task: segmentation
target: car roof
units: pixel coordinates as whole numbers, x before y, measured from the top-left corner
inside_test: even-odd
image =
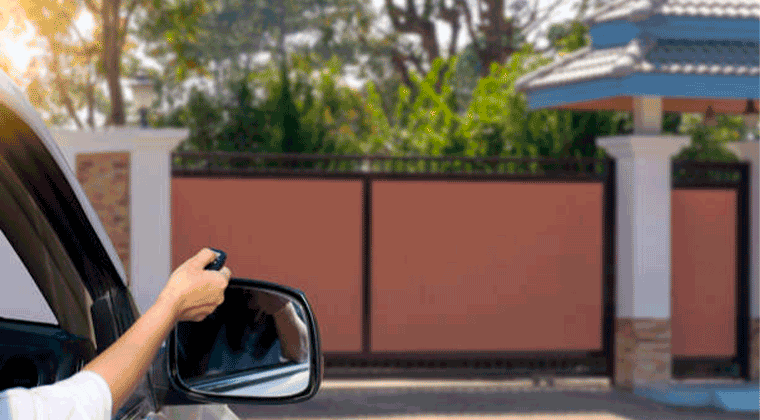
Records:
[[[39,114],[31,105],[24,94],[6,73],[0,70],[0,104],[19,118],[36,136],[42,144],[65,178],[65,184],[72,190],[65,192],[73,194],[80,205],[86,218],[86,222],[92,227],[113,266],[117,271],[122,282],[126,277],[123,265],[101,221],[90,202],[50,131]]]

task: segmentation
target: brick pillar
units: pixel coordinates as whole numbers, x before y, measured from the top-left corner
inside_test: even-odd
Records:
[[[616,386],[625,389],[632,389],[645,383],[668,381],[672,376],[671,337],[671,205],[671,157],[690,142],[688,137],[661,136],[654,133],[598,139],[596,143],[616,159],[616,262],[616,314],[614,382]]]
[[[94,153],[80,154],[76,156],[76,174],[78,179],[99,217],[114,246],[124,267],[130,267],[130,160],[128,152],[107,152],[103,153]],[[126,281],[128,286],[130,281],[130,273],[126,271]]]
[[[142,314],[152,305],[171,273],[170,183],[171,179],[170,152],[180,141],[188,137],[188,129],[145,129],[129,127],[119,127],[100,130],[85,130],[79,131],[53,130],[54,135],[69,164],[78,174],[79,180],[98,214],[114,245],[111,254],[119,256],[122,261],[114,261],[128,286]],[[108,250],[111,244],[104,244]]]

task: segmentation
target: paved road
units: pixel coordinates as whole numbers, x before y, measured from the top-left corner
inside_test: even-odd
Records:
[[[421,386],[399,383],[388,385],[376,381],[350,382],[326,381],[318,394],[311,400],[299,404],[280,406],[229,406],[242,419],[303,419],[307,420],[328,419],[398,419],[431,420],[435,419],[548,420],[730,420],[758,419],[758,413],[728,413],[712,409],[684,409],[667,407],[623,391],[602,387],[580,387],[556,389],[527,386],[514,386],[477,383],[443,383]]]

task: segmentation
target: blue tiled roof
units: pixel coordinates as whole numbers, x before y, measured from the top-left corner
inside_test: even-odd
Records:
[[[637,38],[625,45],[611,48],[595,49],[591,46],[561,57],[553,63],[535,71],[519,79],[516,83],[517,90],[527,91],[605,78],[619,78],[635,73],[653,73],[715,75],[758,76],[760,72],[760,46],[756,43],[746,43],[731,41],[675,41],[671,40],[649,41]]]
[[[722,18],[760,18],[760,1],[755,0],[616,0],[598,1],[594,11],[584,20],[590,24],[615,20],[624,20],[637,21],[645,19],[652,15],[675,16],[713,17]]]

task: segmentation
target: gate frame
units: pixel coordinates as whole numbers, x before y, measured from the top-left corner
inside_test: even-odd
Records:
[[[172,156],[172,177],[315,179],[323,180],[338,179],[362,181],[362,350],[358,352],[324,352],[325,371],[332,376],[366,376],[370,367],[372,377],[387,376],[396,377],[491,376],[500,377],[585,376],[606,377],[614,385],[614,330],[616,315],[615,260],[615,210],[616,180],[614,159],[575,158],[565,159],[537,158],[503,158],[348,156],[238,153],[232,152],[174,152]],[[371,297],[372,183],[376,180],[408,180],[482,182],[589,183],[602,183],[602,348],[597,350],[565,351],[502,352],[496,351],[418,352],[371,352]],[[544,165],[556,164],[562,167],[541,175],[506,173],[487,173],[395,172],[395,166],[424,163],[426,171],[433,164],[441,167],[449,164],[450,170],[453,166],[480,165],[498,172],[498,165]],[[274,161],[284,164],[331,162],[348,163],[353,169],[345,171],[317,171],[295,167],[233,168],[219,167],[235,161],[254,161],[258,164],[270,164]],[[202,159],[201,164],[193,168],[180,161],[185,158]],[[374,168],[390,161],[393,171],[375,171]]]
[[[737,190],[736,237],[737,254],[736,269],[736,312],[735,317],[736,339],[735,357],[729,358],[672,357],[674,379],[696,378],[740,378],[749,381],[750,347],[750,328],[749,275],[748,270],[750,261],[749,236],[750,211],[749,207],[750,175],[751,164],[747,162],[714,162],[692,161],[673,161],[671,190],[695,190],[710,189]]]

